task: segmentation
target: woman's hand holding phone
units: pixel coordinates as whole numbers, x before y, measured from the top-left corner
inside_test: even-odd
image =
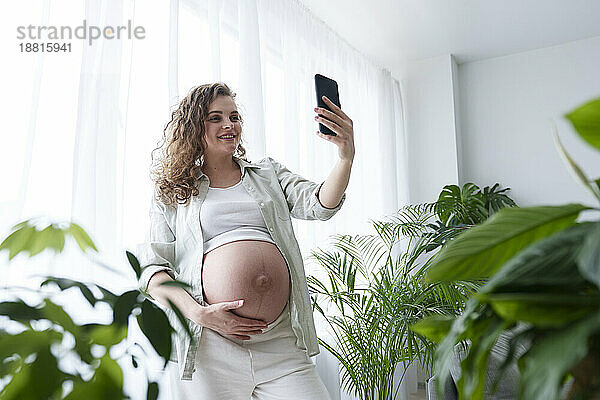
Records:
[[[317,114],[315,120],[324,125],[336,134],[336,136],[324,134],[318,130],[316,133],[317,135],[324,139],[334,143],[338,146],[338,154],[341,160],[349,161],[353,161],[355,152],[353,134],[353,121],[335,104],[328,97],[324,96],[322,98],[331,111],[325,109],[317,106],[314,110]]]

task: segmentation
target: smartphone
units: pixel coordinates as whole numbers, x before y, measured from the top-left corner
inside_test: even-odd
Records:
[[[326,103],[322,100],[322,96],[325,96],[335,104],[341,108],[339,97],[338,86],[336,81],[320,74],[315,74],[315,88],[318,107],[332,111]],[[337,136],[337,134],[324,125],[319,122],[319,131],[324,134],[328,135]]]

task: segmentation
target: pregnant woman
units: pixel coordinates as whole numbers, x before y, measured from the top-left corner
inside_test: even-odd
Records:
[[[269,156],[254,164],[245,159],[245,150],[242,145],[242,119],[235,102],[235,95],[223,82],[194,87],[179,105],[165,129],[167,147],[158,169],[156,184],[158,198],[152,201],[150,239],[139,256],[143,271],[139,284],[146,295],[170,311],[169,300],[181,310],[196,334],[195,341],[185,340],[185,332],[178,332],[176,373],[173,398],[206,400],[291,399],[321,400],[330,398],[309,357],[319,353],[302,259],[289,217],[326,220],[336,213],[344,201],[354,155],[352,120],[325,97],[326,102],[334,112],[317,108],[315,119],[336,132],[337,136],[318,135],[338,146],[339,160],[325,182],[317,184],[292,173]],[[175,286],[161,284],[174,278],[190,284],[191,291]]]

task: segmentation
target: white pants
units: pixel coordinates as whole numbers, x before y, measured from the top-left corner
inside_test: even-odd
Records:
[[[219,333],[205,327],[201,335],[195,363],[195,370],[190,381],[178,379],[176,363],[169,362],[172,386],[177,399],[184,400],[330,400],[329,394],[315,370],[315,366],[304,350],[296,347],[296,337],[291,327],[288,303],[279,317],[265,328],[262,334],[250,335],[251,340],[242,340],[223,336]]]

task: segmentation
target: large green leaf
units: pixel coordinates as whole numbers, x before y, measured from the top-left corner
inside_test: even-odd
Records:
[[[591,285],[578,273],[575,261],[585,239],[593,229],[594,223],[579,223],[553,234],[530,245],[508,261],[488,282],[480,291],[481,294],[498,293],[541,293],[554,294],[557,298],[580,293]]]
[[[592,223],[583,223],[574,225],[541,240],[527,247],[506,263],[475,296],[479,301],[490,303],[496,313],[509,321],[525,321],[541,327],[559,327],[583,317],[600,306],[600,297],[596,294],[590,294],[585,291],[590,285],[578,272],[575,259],[585,239],[596,225]]]
[[[91,379],[87,381],[80,379],[76,379],[73,385],[73,389],[65,398],[65,400],[78,400],[101,399],[113,399],[118,400],[126,398],[123,392],[123,374],[121,368],[115,360],[111,359],[108,352],[102,356],[100,364]]]
[[[585,278],[600,288],[600,223],[595,223],[592,232],[586,237],[581,250],[577,258],[577,263],[579,271]]]
[[[0,303],[0,315],[8,316],[12,320],[27,324],[32,320],[42,319],[42,315],[41,311],[37,308],[30,306],[21,300],[17,301],[6,301]]]
[[[132,253],[128,251],[126,251],[126,255],[129,263],[136,275],[136,278],[140,278],[141,274],[141,270],[139,262],[136,256]]]
[[[75,324],[70,315],[64,310],[62,306],[56,304],[49,299],[44,299],[44,304],[41,309],[43,317],[52,322],[61,326],[65,330],[71,332],[77,339],[79,331],[79,326]]]
[[[45,399],[54,398],[55,393],[59,392],[62,383],[68,376],[59,369],[56,357],[51,353],[49,345],[38,350],[34,361],[23,365],[19,371],[12,377],[0,393],[0,397],[4,400],[39,399]]]
[[[545,328],[560,327],[579,319],[600,308],[600,295],[578,295],[566,293],[562,295],[558,294],[524,293],[504,293],[483,296],[478,298],[490,303],[495,312],[505,320],[513,322],[522,321],[531,323],[538,327]]]
[[[147,388],[147,400],[155,400],[158,398],[159,392],[159,386],[157,382],[149,382]]]
[[[572,174],[577,181],[585,188],[589,190],[599,201],[600,199],[600,192],[597,186],[593,185],[592,184],[584,172],[568,153],[566,149],[560,140],[556,128],[554,124],[552,124],[553,133],[555,141],[555,144],[568,169]]]
[[[193,339],[193,335],[188,324],[188,321],[179,308],[169,299],[167,299],[169,305],[171,309],[175,314],[178,319],[178,320],[186,332],[187,335],[191,342]]]
[[[71,235],[76,241],[83,251],[90,247],[97,251],[97,249],[88,235],[78,224],[71,223],[67,228],[63,229],[58,225],[50,224],[39,232],[35,226],[35,222],[28,220],[20,223],[12,227],[13,231],[0,245],[0,250],[9,249],[9,260],[11,260],[18,254],[22,252],[29,252],[28,257],[33,257],[48,248],[52,248],[57,252],[61,252],[64,248],[66,234]]]
[[[49,298],[45,298],[42,305],[35,307],[30,306],[21,300],[11,302],[9,301],[0,303],[0,315],[5,315],[13,320],[28,324],[33,320],[46,319],[62,327],[63,329],[72,333],[77,337],[78,327],[73,321],[67,312],[61,306],[54,303]]]
[[[123,293],[119,295],[113,307],[113,323],[125,326],[129,325],[128,324],[129,317],[133,309],[139,305],[138,298],[140,294],[138,290],[132,290]]]
[[[88,334],[93,341],[94,344],[98,344],[103,346],[110,347],[117,344],[121,342],[126,338],[127,334],[127,327],[118,324],[112,325],[94,324],[90,328]]]
[[[83,228],[76,223],[72,222],[67,229],[67,232],[71,234],[71,235],[76,241],[82,252],[86,252],[88,248],[92,248],[96,252],[98,251],[95,245],[89,236]]]
[[[597,312],[577,322],[555,331],[547,331],[545,335],[534,342],[531,348],[519,362],[521,372],[520,379],[520,399],[536,399],[555,400],[559,399],[560,388],[564,378],[568,371],[588,354],[588,341],[591,336],[600,333],[600,312]]]
[[[62,246],[64,246],[64,233],[59,229],[54,229],[53,225],[49,225],[41,231],[36,231],[30,242],[28,248],[30,258],[31,257],[41,252],[48,247],[52,247],[59,252],[62,250]]]
[[[441,341],[449,331],[456,317],[443,315],[432,315],[419,320],[416,324],[410,325],[410,329],[436,343]]]
[[[25,358],[32,353],[36,353],[39,349],[50,346],[52,344],[61,342],[63,337],[62,333],[56,331],[48,328],[47,330],[41,331],[26,330],[17,334],[10,334],[4,333],[0,334],[0,362],[6,358],[11,356],[14,354],[18,354],[21,358]]]
[[[165,313],[153,303],[148,300],[144,300],[142,303],[142,312],[137,315],[137,320],[142,331],[149,340],[153,347],[160,356],[164,358],[164,366],[166,366],[171,355],[172,343],[171,333],[173,330]]]
[[[93,308],[98,300],[93,294],[87,284],[77,281],[72,280],[67,278],[60,278],[49,276],[39,285],[42,287],[51,283],[55,283],[63,291],[73,287],[77,287],[88,302]]]
[[[78,354],[83,362],[91,363],[94,358],[91,353],[91,348],[87,337],[82,334],[80,326],[74,323],[69,314],[61,306],[54,303],[49,299],[45,298],[43,307],[40,309],[44,318],[60,326],[66,331],[72,333],[75,339],[75,345],[74,349]]]
[[[59,326],[64,330],[72,333],[75,339],[75,350],[83,361],[88,363],[92,362],[93,358],[87,338],[81,331],[79,325],[75,324],[68,313],[64,310],[62,306],[53,303],[50,299],[46,298],[41,306],[35,308],[28,305],[21,300],[14,302],[4,302],[0,303],[0,315],[6,315],[13,320],[18,321],[30,327],[31,320],[47,320]]]
[[[523,208],[503,208],[481,225],[473,227],[454,239],[441,250],[432,264],[427,274],[427,281],[431,282],[436,281],[466,280],[487,278],[492,275],[508,260],[524,248],[534,242],[572,225],[580,212],[590,208],[579,204],[569,204],[562,206],[543,206]]]
[[[37,231],[34,226],[30,225],[27,223],[21,223],[18,228],[13,227],[14,231],[0,244],[0,250],[9,249],[9,261],[13,259],[16,255],[23,251],[28,250],[30,242],[35,235]]]
[[[565,116],[571,123],[576,131],[582,139],[600,151],[600,99],[596,99],[582,105]]]

